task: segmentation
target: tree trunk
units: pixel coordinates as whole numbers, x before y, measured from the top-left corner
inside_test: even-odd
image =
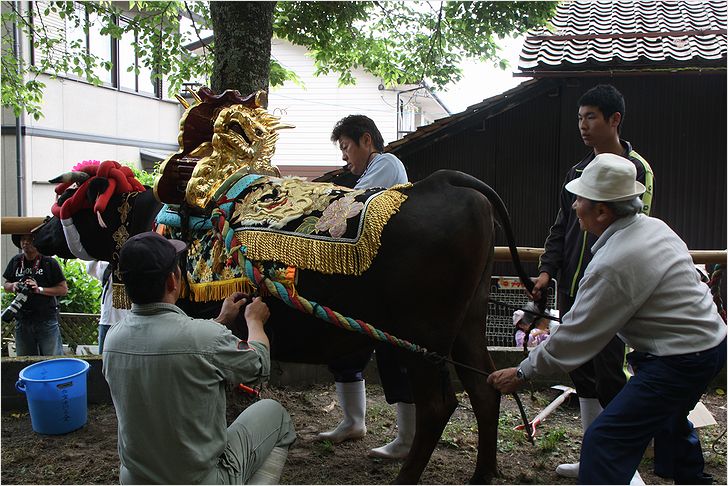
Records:
[[[271,42],[273,31],[273,14],[276,2],[271,1],[255,2],[248,1],[242,2],[210,1],[210,11],[215,39],[213,73],[211,82],[213,91],[220,93],[227,89],[235,89],[245,96],[260,89],[268,91],[269,85]]]

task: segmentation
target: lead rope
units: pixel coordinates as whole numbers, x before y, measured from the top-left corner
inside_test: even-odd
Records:
[[[316,317],[348,331],[364,334],[376,340],[388,343],[419,355],[435,364],[446,362],[459,367],[464,368],[487,377],[489,373],[459,362],[455,361],[423,347],[380,330],[361,320],[349,318],[327,307],[306,299],[283,285],[266,277],[257,266],[253,265],[248,259],[244,257],[246,274],[250,280],[256,284],[259,289],[265,288],[269,294],[279,299],[289,306],[302,312]],[[518,406],[529,443],[534,444],[532,427],[528,419],[521,401],[517,393],[511,394]]]

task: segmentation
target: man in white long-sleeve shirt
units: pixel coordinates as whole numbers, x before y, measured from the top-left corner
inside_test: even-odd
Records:
[[[591,250],[594,255],[581,281],[575,303],[549,341],[533,350],[519,366],[494,372],[487,381],[503,393],[513,392],[533,376],[573,370],[596,354],[616,334],[635,350],[627,357],[636,373],[589,428],[584,437],[580,461],[579,484],[629,484],[651,439],[655,439],[656,453],[669,455],[674,465],[673,478],[676,484],[707,484],[711,478],[703,473],[704,464],[699,440],[687,416],[726,361],[726,327],[715,307],[709,288],[700,281],[685,243],[663,221],[640,214],[642,203],[639,197],[646,188],[635,180],[636,171],[632,163],[615,154],[599,154],[580,176],[565,187],[577,197],[574,207],[581,227],[599,237]]]
[[[352,173],[359,177],[354,189],[386,188],[408,182],[404,164],[395,156],[384,152],[384,140],[374,121],[365,115],[355,114],[339,120],[332,130],[331,141],[338,144],[344,160]],[[393,441],[371,450],[369,456],[390,459],[403,459],[407,457],[414,437],[416,411],[406,369],[401,363],[396,352],[385,344],[376,346],[377,366],[387,402],[397,406],[397,435]],[[346,440],[361,439],[366,433],[366,392],[363,371],[372,356],[371,348],[334,359],[329,365],[336,382],[337,396],[343,412],[343,420],[332,430],[320,433],[318,438],[338,443]]]

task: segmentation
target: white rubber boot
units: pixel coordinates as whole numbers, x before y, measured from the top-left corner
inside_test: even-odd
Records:
[[[583,430],[585,432],[592,423],[603,410],[598,400],[594,398],[579,398],[580,408],[580,412]],[[557,466],[556,471],[557,474],[563,477],[574,478],[578,478],[579,468],[579,462],[575,463],[568,463]]]
[[[337,396],[344,415],[342,420],[335,429],[317,434],[319,440],[328,440],[334,443],[339,443],[347,440],[360,439],[365,435],[367,430],[365,425],[366,405],[366,399],[365,380],[353,382],[336,382]]]
[[[372,449],[369,454],[372,457],[376,457],[390,459],[402,459],[406,458],[411,448],[415,432],[416,424],[415,418],[416,416],[416,408],[414,404],[410,404],[399,402],[397,404],[397,427],[398,429],[396,438],[391,442],[381,447]]]
[[[629,484],[632,486],[645,486],[645,484],[641,477],[639,473],[639,471],[636,471],[634,475]]]
[[[262,464],[251,477],[247,483],[251,485],[270,485],[279,484],[282,472],[288,453],[288,447],[274,447],[269,455]]]

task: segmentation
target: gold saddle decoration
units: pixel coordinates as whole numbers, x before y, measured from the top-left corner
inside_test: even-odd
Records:
[[[168,204],[180,204],[185,202],[195,208],[206,209],[224,182],[235,173],[246,173],[279,176],[280,172],[271,162],[280,129],[293,128],[293,125],[281,123],[279,118],[268,113],[264,107],[268,104],[266,91],[260,91],[243,98],[237,90],[226,90],[223,94],[216,95],[206,87],[202,87],[195,93],[191,93],[197,103],[190,105],[181,96],[177,97],[186,109],[181,119],[178,140],[180,149],[166,159],[160,167],[161,177],[156,181],[154,189],[157,199]]]
[[[230,219],[230,227],[238,244],[244,247],[247,258],[253,261],[274,261],[293,267],[329,274],[360,275],[370,267],[381,245],[381,234],[385,226],[407,198],[401,190],[408,188],[412,184],[404,184],[388,190],[353,190],[326,183],[315,183],[296,178],[283,178],[265,177],[251,186],[235,204],[235,209]]]

